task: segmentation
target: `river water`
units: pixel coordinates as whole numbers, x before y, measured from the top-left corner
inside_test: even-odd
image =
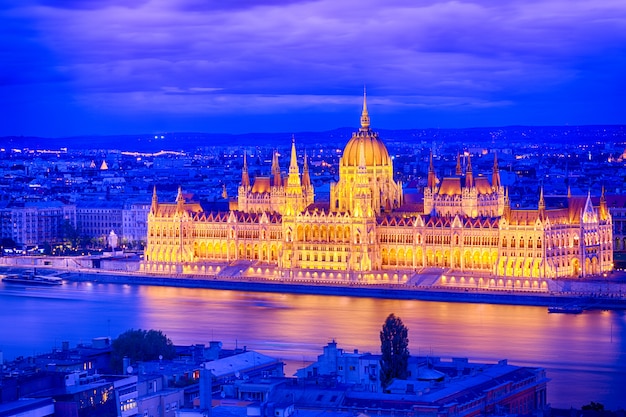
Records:
[[[65,282],[63,286],[53,288],[25,287],[0,283],[0,347],[5,360],[46,352],[66,341],[73,345],[102,336],[116,336],[129,328],[160,329],[176,344],[208,343],[213,340],[222,341],[225,348],[246,347],[284,360],[289,374],[316,359],[325,344],[334,339],[345,351],[380,353],[379,331],[387,315],[392,312],[401,318],[409,330],[409,348],[412,354],[430,355],[444,357],[468,357],[470,361],[495,362],[503,358],[516,365],[545,367],[549,373],[548,400],[554,408],[579,407],[592,401],[599,402],[611,409],[626,408],[626,315],[624,311],[590,311],[580,315],[548,314],[545,307],[495,305],[310,295],[301,295],[167,287]]]

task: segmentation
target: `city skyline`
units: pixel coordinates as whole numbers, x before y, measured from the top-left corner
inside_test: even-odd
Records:
[[[624,90],[626,5],[616,1],[586,2],[533,2],[511,1],[495,6],[485,1],[461,2],[343,2],[317,1],[209,3],[193,1],[62,1],[34,0],[0,8],[4,54],[0,105],[5,115],[0,135],[59,136],[187,131],[236,133],[290,131],[318,131],[351,125],[360,105],[362,88],[367,85],[369,105],[376,128],[412,128],[523,125],[609,124],[625,123],[619,102]]]

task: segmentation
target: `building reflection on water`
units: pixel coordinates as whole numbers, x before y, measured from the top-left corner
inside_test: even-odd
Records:
[[[580,406],[596,400],[611,408],[626,407],[626,401],[621,394],[621,387],[626,386],[626,317],[623,312],[590,311],[580,315],[548,314],[544,307],[474,304],[328,296],[244,292],[148,286],[131,286],[107,284],[69,283],[60,288],[31,290],[10,288],[0,284],[0,305],[4,306],[0,319],[0,349],[4,351],[5,359],[47,350],[64,340],[77,343],[102,335],[115,336],[129,328],[160,329],[177,344],[207,343],[217,339],[229,347],[244,346],[285,360],[288,375],[316,358],[325,344],[334,339],[346,350],[356,349],[376,353],[380,351],[379,331],[386,316],[392,312],[401,317],[409,329],[410,351],[415,354],[449,357],[467,357],[472,360],[489,362],[507,358],[512,364],[545,367],[552,380],[548,387],[548,400],[556,407]]]

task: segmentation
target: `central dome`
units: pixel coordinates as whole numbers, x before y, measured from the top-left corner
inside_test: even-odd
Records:
[[[355,132],[350,140],[345,147],[340,162],[340,166],[349,166],[358,167],[360,160],[360,144],[362,143],[364,147],[365,166],[391,166],[391,159],[385,146],[379,138],[377,133],[373,132],[370,128],[370,120],[366,103],[366,97],[364,93],[363,109],[361,117],[361,127],[358,132]]]
[[[340,163],[341,166],[351,166],[358,167],[360,158],[359,148],[361,143],[363,143],[364,149],[365,162],[366,166],[391,166],[391,159],[385,146],[375,133],[370,131],[366,132],[360,131],[355,133],[345,147],[343,153]]]

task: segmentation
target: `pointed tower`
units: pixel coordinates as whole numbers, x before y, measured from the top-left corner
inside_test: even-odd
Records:
[[[248,152],[244,151],[244,155],[242,171],[242,175],[241,186],[247,189],[248,188],[250,187],[250,181],[248,172],[247,159],[247,153]]]
[[[300,177],[299,169],[297,161],[297,154],[295,144],[295,139],[292,135],[291,156],[287,181],[284,189],[285,193],[285,204],[283,213],[289,215],[294,215],[303,211],[310,202],[307,198],[307,194],[303,188]]]
[[[429,163],[427,181],[427,185],[424,190],[424,214],[432,214],[435,208],[434,205],[434,199],[436,191],[437,182],[433,161],[433,153],[431,149],[429,157]]]
[[[510,218],[511,211],[508,187],[505,187],[504,204],[503,212],[503,216],[506,220]]]
[[[609,216],[608,208],[605,196],[605,188],[603,184],[602,189],[602,191],[600,201],[600,208],[599,212],[601,221],[602,220],[607,220]]]
[[[545,211],[546,207],[544,197],[544,193],[543,184],[540,189],[540,195],[539,199],[538,206],[539,215],[542,220],[545,218]]]
[[[501,182],[499,173],[499,169],[497,159],[497,153],[494,153],[494,160],[492,172],[492,187],[494,190],[498,190],[501,186]]]
[[[301,185],[299,169],[297,162],[297,155],[295,145],[295,139],[292,135],[291,157],[290,161],[288,177],[287,182],[287,187],[300,187]]]
[[[436,179],[433,161],[433,154],[431,149],[430,154],[429,161],[428,176],[427,183],[427,187],[433,191],[436,186]]]
[[[461,176],[462,174],[462,169],[461,164],[460,153],[457,153],[457,157],[455,173],[456,176]]]
[[[590,223],[597,223],[597,216],[596,211],[595,211],[591,200],[590,191],[588,191],[588,195],[586,200],[584,210],[583,208],[582,219],[583,223],[589,224]]]
[[[478,192],[475,186],[471,161],[471,156],[468,155],[465,176],[465,183],[461,193],[461,202],[462,212],[469,217],[474,218],[478,216],[479,212],[479,207]]]
[[[303,171],[302,180],[302,184],[305,189],[309,189],[312,187],[311,184],[310,176],[309,171],[306,151],[304,152]]]
[[[273,186],[276,187],[281,187],[282,185],[282,181],[279,163],[278,160],[278,152],[274,150],[271,172],[273,179]]]
[[[182,188],[183,187],[179,186],[177,195],[176,200],[177,209],[177,213],[181,213],[184,212],[184,202],[185,204],[184,198],[182,192]]]
[[[154,215],[158,212],[158,199],[157,195],[156,184],[153,188],[153,192],[151,206],[150,213]]]
[[[474,187],[474,183],[472,167],[471,162],[471,156],[468,155],[467,162],[466,174],[465,179],[465,187],[468,188],[472,188]]]

